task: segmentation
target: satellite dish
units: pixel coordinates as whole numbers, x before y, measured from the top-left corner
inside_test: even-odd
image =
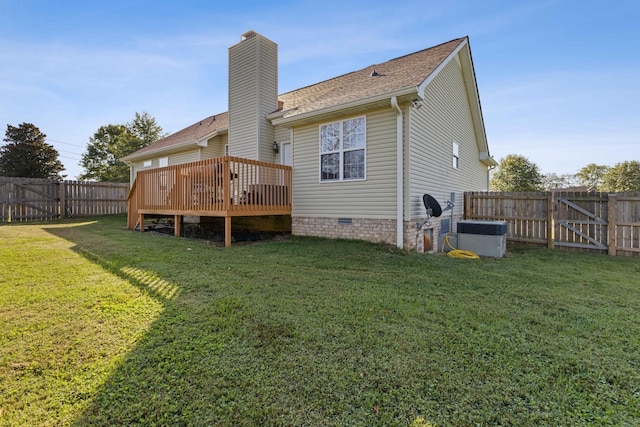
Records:
[[[423,194],[423,202],[427,212],[431,212],[431,216],[438,217],[442,215],[442,209],[439,203],[435,198],[428,194]]]

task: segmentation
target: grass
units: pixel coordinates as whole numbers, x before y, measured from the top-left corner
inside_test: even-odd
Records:
[[[408,255],[383,246],[361,242],[294,238],[222,248],[202,242],[126,231],[123,216],[45,224],[0,226],[0,426],[222,425],[336,425],[464,426],[479,425],[635,425],[640,417],[640,263],[638,259],[513,247],[504,259],[459,260],[441,256]]]

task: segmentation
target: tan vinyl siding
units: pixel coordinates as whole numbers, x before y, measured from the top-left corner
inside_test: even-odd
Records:
[[[130,166],[133,172],[133,176],[136,176],[137,172],[141,170],[148,169],[150,168],[144,168],[143,164],[145,163],[142,161],[138,161],[140,162],[133,162]]]
[[[224,156],[225,154],[224,148],[228,141],[227,135],[219,135],[208,140],[207,147],[201,148],[200,156],[202,160],[212,158]]]
[[[255,40],[246,40],[230,48],[229,69],[229,133],[230,155],[255,159],[257,158],[257,106],[255,100],[256,96],[257,76],[254,51]]]
[[[291,129],[286,127],[279,126],[275,128],[274,141],[276,141],[281,148],[282,143],[286,143],[290,142],[291,136]],[[277,154],[273,153],[272,161],[276,163],[280,163],[281,159],[281,154]]]
[[[456,196],[454,214],[462,213],[462,192],[487,190],[487,168],[479,160],[479,151],[461,69],[458,61],[451,61],[434,79],[426,88],[424,100],[420,109],[410,108],[409,143],[408,157],[410,182],[409,187],[409,215],[404,217],[409,219],[424,217],[425,211],[421,197],[425,193],[431,194],[444,206],[444,202],[450,199],[451,192],[455,192]],[[459,148],[459,170],[452,167],[452,141],[458,142]]]
[[[390,108],[366,115],[366,179],[357,181],[331,182],[319,182],[319,124],[294,129],[293,156],[293,216],[310,217],[330,217],[395,219],[396,189],[395,155],[396,151],[396,115]],[[354,117],[343,117],[347,119]]]
[[[263,36],[257,34],[231,47],[229,51],[229,143],[230,155],[259,160],[268,154],[268,145],[273,143],[273,129],[271,125],[266,119],[266,115],[277,109],[277,45]]]
[[[275,128],[275,139],[279,144],[283,143],[290,142],[291,136],[291,129],[286,127],[279,126]]]
[[[258,160],[265,161],[273,161],[274,157],[273,148],[273,143],[275,140],[275,135],[274,128],[269,120],[265,119],[267,115],[274,112],[278,107],[278,66],[277,59],[278,57],[277,44],[266,39],[261,42],[260,48],[259,79],[260,77],[258,92],[260,94],[258,100],[259,104],[258,109],[258,133],[259,155]]]
[[[132,165],[134,176],[138,171],[143,170],[152,169],[160,167],[160,158],[168,158],[168,165],[173,165],[186,163],[200,160],[200,149],[191,149],[187,151],[165,155],[160,155],[152,158],[134,162]],[[144,167],[144,162],[151,160],[151,166],[147,167]]]
[[[169,165],[174,165],[186,163],[201,160],[200,152],[199,148],[194,150],[191,150],[183,152],[173,154],[169,155]]]

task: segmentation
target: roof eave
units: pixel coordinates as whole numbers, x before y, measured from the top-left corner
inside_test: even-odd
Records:
[[[431,82],[449,62],[455,58],[458,53],[462,50],[464,46],[468,44],[468,38],[465,38],[427,77],[423,81],[418,87],[418,94],[423,100],[425,96],[425,89]]]
[[[331,116],[338,112],[355,109],[379,102],[388,100],[394,96],[398,98],[405,96],[414,95],[417,93],[417,86],[410,86],[390,92],[380,94],[369,97],[356,100],[302,113],[287,117],[275,117],[270,119],[273,126],[284,125],[291,125],[298,122],[304,122],[313,119],[319,119],[326,116]]]
[[[464,50],[465,53],[461,55],[461,59],[464,64],[463,68],[464,80],[466,89],[470,102],[474,128],[479,145],[479,151],[489,153],[489,149],[484,122],[473,61],[468,37],[465,37],[461,42],[418,87],[418,95],[424,100],[426,88],[445,66],[460,53]],[[489,163],[482,161],[492,167],[496,161],[489,156]]]
[[[190,140],[162,147],[155,149],[148,150],[141,153],[134,153],[124,157],[120,160],[128,162],[146,159],[150,157],[154,157],[160,154],[168,153],[188,147],[197,144],[197,140]]]
[[[213,131],[197,139],[195,142],[197,145],[205,147],[208,145],[208,140],[219,135],[220,135],[224,134],[228,132],[228,126],[224,126],[217,128]]]
[[[226,133],[228,130],[228,125],[217,129],[212,132],[197,139],[190,140],[177,143],[155,149],[148,150],[138,154],[133,153],[120,159],[125,162],[128,162],[146,159],[160,155],[167,154],[182,150],[191,146],[206,147],[207,140],[216,136]]]
[[[479,153],[479,159],[481,162],[487,166],[492,167],[498,166],[499,164],[489,153],[488,151],[484,151]]]
[[[474,123],[476,127],[476,133],[484,145],[479,150],[489,152],[488,139],[487,141],[486,130],[483,115],[475,71],[473,63],[472,55],[469,43],[467,38],[466,43],[467,48],[461,59],[468,64],[469,78],[465,78],[466,85],[470,97],[476,101],[471,103],[472,109],[472,114],[474,117]]]

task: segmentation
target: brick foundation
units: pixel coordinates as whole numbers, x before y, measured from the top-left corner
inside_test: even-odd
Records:
[[[451,217],[442,215],[444,217],[432,218],[419,230],[417,230],[416,221],[405,222],[404,227],[404,248],[407,250],[415,250],[419,253],[426,253],[440,252],[444,243],[439,236],[452,230],[455,235],[456,223],[463,218],[459,216],[453,216],[453,223],[450,227],[444,223],[446,229],[443,229],[443,222],[451,223]],[[427,235],[431,248],[425,251],[424,245],[425,243],[425,234]]]
[[[358,218],[336,218],[292,217],[292,235],[364,240],[377,243],[396,244],[396,220],[389,220]],[[439,237],[442,231],[442,220],[450,221],[450,216],[445,218],[433,218],[418,231],[416,225],[417,221],[405,221],[403,226],[404,240],[403,249],[407,251],[415,251],[419,253],[430,252],[439,252],[443,247]],[[431,248],[425,251],[424,246],[426,232]],[[460,218],[453,217],[453,230],[455,230],[455,225]]]
[[[396,239],[395,220],[356,218],[326,218],[304,217],[292,217],[292,234],[303,236],[311,236],[331,238],[356,239],[379,243],[396,244]]]

